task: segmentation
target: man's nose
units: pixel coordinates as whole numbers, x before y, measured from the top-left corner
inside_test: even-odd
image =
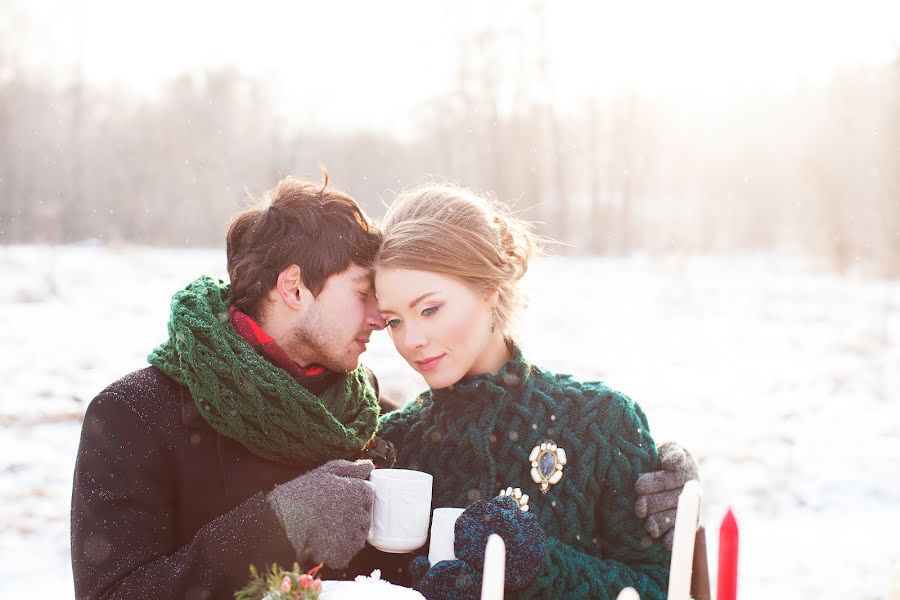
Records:
[[[370,302],[367,308],[367,324],[374,330],[380,330],[384,329],[386,325],[386,321],[381,315],[376,302]]]

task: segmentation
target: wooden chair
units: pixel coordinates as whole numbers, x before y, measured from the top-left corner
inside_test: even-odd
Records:
[[[688,600],[688,594],[696,600],[710,600],[709,574],[706,547],[705,529],[698,524],[702,499],[702,488],[697,480],[687,482],[679,498],[674,535],[672,559],[670,569],[668,596],[670,600]]]
[[[690,588],[691,597],[695,600],[711,600],[710,586],[705,533],[705,527],[699,526],[696,531],[692,564],[692,572]],[[640,600],[638,593],[631,586],[623,589],[617,597],[617,600]]]
[[[693,533],[693,549],[689,561],[676,561],[674,551],[670,574],[670,583],[669,594],[672,594],[673,577],[677,579],[680,585],[687,585],[689,577],[690,596],[695,600],[711,600],[705,528],[699,525],[699,516],[702,494],[698,482],[689,482],[691,488],[690,493],[683,493],[679,499],[678,512],[685,516],[676,519],[676,523],[674,536],[676,549],[691,541],[689,537]],[[481,594],[481,600],[502,600],[504,595],[505,557],[505,545],[501,537],[493,533],[489,538],[486,549]],[[639,600],[639,596],[633,588],[627,587],[620,592],[616,600]],[[670,598],[670,600],[688,600],[680,598]]]
[[[705,527],[699,526],[696,532],[693,556],[693,566],[691,582],[691,596],[696,600],[711,600],[710,583],[707,552],[705,531]]]

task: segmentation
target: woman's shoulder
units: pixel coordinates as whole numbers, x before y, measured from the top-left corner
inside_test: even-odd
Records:
[[[609,386],[605,382],[598,380],[584,380],[570,374],[552,371],[531,364],[531,376],[535,379],[536,387],[570,396],[581,404],[590,405],[601,403],[618,402],[632,402],[627,396]]]
[[[537,380],[537,387],[547,389],[556,395],[564,396],[571,409],[577,413],[575,417],[585,423],[597,423],[607,435],[627,430],[634,431],[638,428],[647,431],[647,419],[639,404],[624,393],[599,380],[582,380],[570,374],[556,373],[533,366],[532,373]]]

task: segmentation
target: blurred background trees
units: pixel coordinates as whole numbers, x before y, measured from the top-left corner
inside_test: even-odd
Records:
[[[541,232],[565,243],[559,252],[612,254],[770,250],[805,253],[840,271],[862,265],[881,274],[900,278],[900,56],[892,65],[844,67],[825,83],[798,83],[789,91],[751,93],[700,103],[649,95],[624,84],[613,94],[563,108],[557,97],[546,38],[545,1],[532,0],[515,26],[503,25],[486,8],[483,23],[459,22],[456,35],[456,70],[450,92],[435,95],[409,117],[416,135],[396,136],[375,127],[367,131],[329,131],[301,118],[288,123],[273,110],[265,81],[231,67],[189,72],[175,78],[153,97],[85,83],[78,69],[64,82],[29,67],[25,55],[35,35],[14,11],[0,26],[0,243],[104,241],[168,245],[219,245],[228,216],[245,203],[248,193],[259,195],[288,173],[318,179],[320,164],[376,218],[396,191],[430,177],[448,178],[495,194],[538,223]]]

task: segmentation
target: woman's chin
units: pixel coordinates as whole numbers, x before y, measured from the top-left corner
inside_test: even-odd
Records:
[[[429,387],[433,389],[441,389],[446,388],[454,384],[460,380],[462,376],[447,372],[435,372],[433,373],[422,373],[422,375]]]

